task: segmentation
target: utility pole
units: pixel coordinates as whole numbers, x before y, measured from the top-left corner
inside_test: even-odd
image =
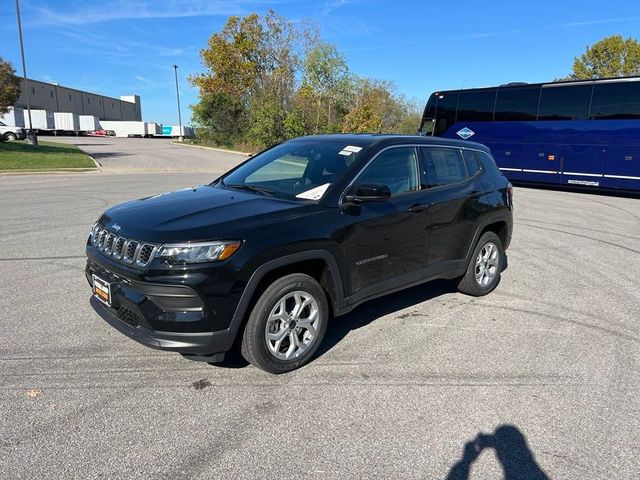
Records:
[[[32,126],[32,121],[30,104],[29,89],[26,67],[22,31],[20,12],[19,5],[19,0],[16,0],[16,8],[20,45],[22,62],[25,93],[29,123],[29,127],[27,137],[27,142],[33,145],[37,145],[38,143],[37,137],[34,133]]]
[[[180,130],[178,139],[181,143],[184,140],[182,123],[181,118],[181,113],[180,102],[178,82],[178,78],[177,73],[178,65],[173,65],[175,75],[176,93],[177,99],[177,103],[179,122],[179,126]]]

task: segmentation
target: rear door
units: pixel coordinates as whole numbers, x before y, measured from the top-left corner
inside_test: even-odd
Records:
[[[477,200],[483,193],[476,180],[480,172],[475,156],[470,158],[476,166],[469,176],[461,149],[452,147],[424,146],[419,149],[427,185],[427,195],[431,213],[430,226],[430,238],[427,265],[432,273],[451,266],[450,262],[459,261],[465,258],[470,239],[473,235],[478,216],[483,212],[477,212]]]

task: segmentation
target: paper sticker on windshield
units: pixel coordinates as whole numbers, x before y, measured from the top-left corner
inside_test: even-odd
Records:
[[[343,151],[348,151],[356,153],[360,152],[362,149],[362,147],[356,146],[352,146],[350,145],[343,148]]]
[[[337,152],[341,155],[348,156],[352,154],[353,153],[357,153],[361,151],[363,147],[347,145],[349,146],[344,147],[340,152]]]
[[[296,195],[296,198],[315,200],[319,200],[324,194],[328,188],[332,184],[327,183]]]

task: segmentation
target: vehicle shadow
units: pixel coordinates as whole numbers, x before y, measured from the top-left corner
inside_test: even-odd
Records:
[[[332,318],[328,325],[326,333],[321,345],[311,362],[315,361],[330,350],[352,331],[367,325],[385,315],[399,311],[448,293],[457,292],[456,281],[448,280],[435,280],[417,286],[364,303],[346,315],[336,318]],[[250,365],[240,354],[237,344],[231,351],[227,352],[224,361],[212,365],[224,368],[242,368]]]
[[[434,280],[396,293],[387,295],[364,303],[348,314],[331,320],[329,324],[323,342],[314,358],[318,358],[328,352],[352,331],[365,326],[381,317],[413,306],[435,298],[447,293],[453,293],[457,291],[457,282],[450,280]]]
[[[481,432],[473,439],[466,443],[463,449],[462,458],[452,466],[445,480],[468,480],[472,466],[483,450],[490,447],[495,450],[496,457],[501,464],[504,474],[504,480],[551,480],[537,463],[534,456],[527,443],[524,434],[514,425],[505,424],[497,428],[493,434],[485,434]]]

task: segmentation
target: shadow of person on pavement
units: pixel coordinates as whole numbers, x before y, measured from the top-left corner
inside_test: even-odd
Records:
[[[496,429],[494,433],[489,435],[481,433],[474,439],[465,444],[462,457],[449,471],[446,480],[468,480],[472,465],[485,448],[493,448],[504,472],[504,480],[549,480],[549,478],[536,462],[533,454],[527,445],[526,438],[518,428],[512,425],[502,425]]]

